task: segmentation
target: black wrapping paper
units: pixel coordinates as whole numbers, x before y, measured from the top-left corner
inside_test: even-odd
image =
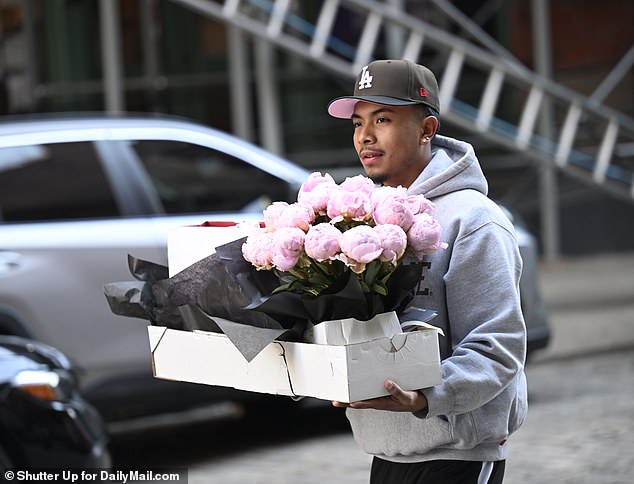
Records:
[[[104,293],[111,309],[114,314],[149,320],[154,325],[165,326],[175,329],[188,329],[177,306],[164,298],[157,298],[153,290],[153,286],[155,282],[168,278],[167,267],[147,261],[128,255],[128,268],[137,281],[114,282],[104,285]]]
[[[421,277],[422,263],[414,262],[401,264],[387,282],[388,296],[364,293],[359,281],[351,271],[346,271],[334,286],[316,296],[288,292],[272,293],[282,282],[272,271],[259,271],[242,257],[243,238],[218,247],[215,253],[199,261],[172,277],[167,277],[167,267],[129,256],[129,267],[136,280],[105,285],[105,293],[113,313],[147,319],[153,324],[181,330],[203,330],[224,333],[249,362],[274,339],[301,340],[306,324],[338,319],[355,318],[362,321],[369,320],[377,314],[389,311],[402,312],[411,302],[413,292]]]
[[[266,346],[275,339],[299,340],[306,323],[283,316],[275,319],[265,313],[245,308],[254,297],[259,297],[261,291],[272,290],[278,283],[273,274],[262,274],[252,281],[238,274],[230,274],[217,253],[201,260],[170,278],[166,267],[128,255],[129,270],[137,280],[111,283],[104,286],[104,292],[113,313],[150,320],[151,324],[181,330],[201,330],[224,333],[249,362]],[[238,283],[239,278],[243,280],[243,284]]]

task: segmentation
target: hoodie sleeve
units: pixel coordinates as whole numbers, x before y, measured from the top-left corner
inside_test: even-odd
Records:
[[[423,390],[428,402],[427,417],[467,413],[482,406],[500,394],[514,379],[523,366],[526,348],[526,330],[520,306],[519,285],[522,264],[514,233],[505,224],[487,220],[461,233],[455,241],[448,270],[444,277],[451,342],[453,353],[442,362],[443,384]]]

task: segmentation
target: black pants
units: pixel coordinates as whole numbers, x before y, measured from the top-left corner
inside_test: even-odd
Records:
[[[492,471],[488,481],[479,481],[483,468],[483,463],[475,461],[440,460],[416,463],[396,463],[374,457],[372,464],[370,484],[478,484],[482,482],[489,484],[502,484],[505,466],[505,461],[494,462]]]

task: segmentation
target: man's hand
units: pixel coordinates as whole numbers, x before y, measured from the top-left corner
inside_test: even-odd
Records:
[[[334,407],[348,407],[360,409],[371,409],[406,412],[417,412],[427,408],[427,401],[425,397],[422,393],[415,391],[407,391],[403,390],[394,382],[390,380],[385,380],[385,389],[391,394],[383,397],[348,403],[333,401],[332,403]]]

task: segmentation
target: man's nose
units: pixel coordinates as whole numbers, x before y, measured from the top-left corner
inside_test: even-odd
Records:
[[[375,138],[374,130],[372,126],[368,124],[361,127],[360,128],[359,136],[359,140],[361,143],[365,143],[372,142]]]

